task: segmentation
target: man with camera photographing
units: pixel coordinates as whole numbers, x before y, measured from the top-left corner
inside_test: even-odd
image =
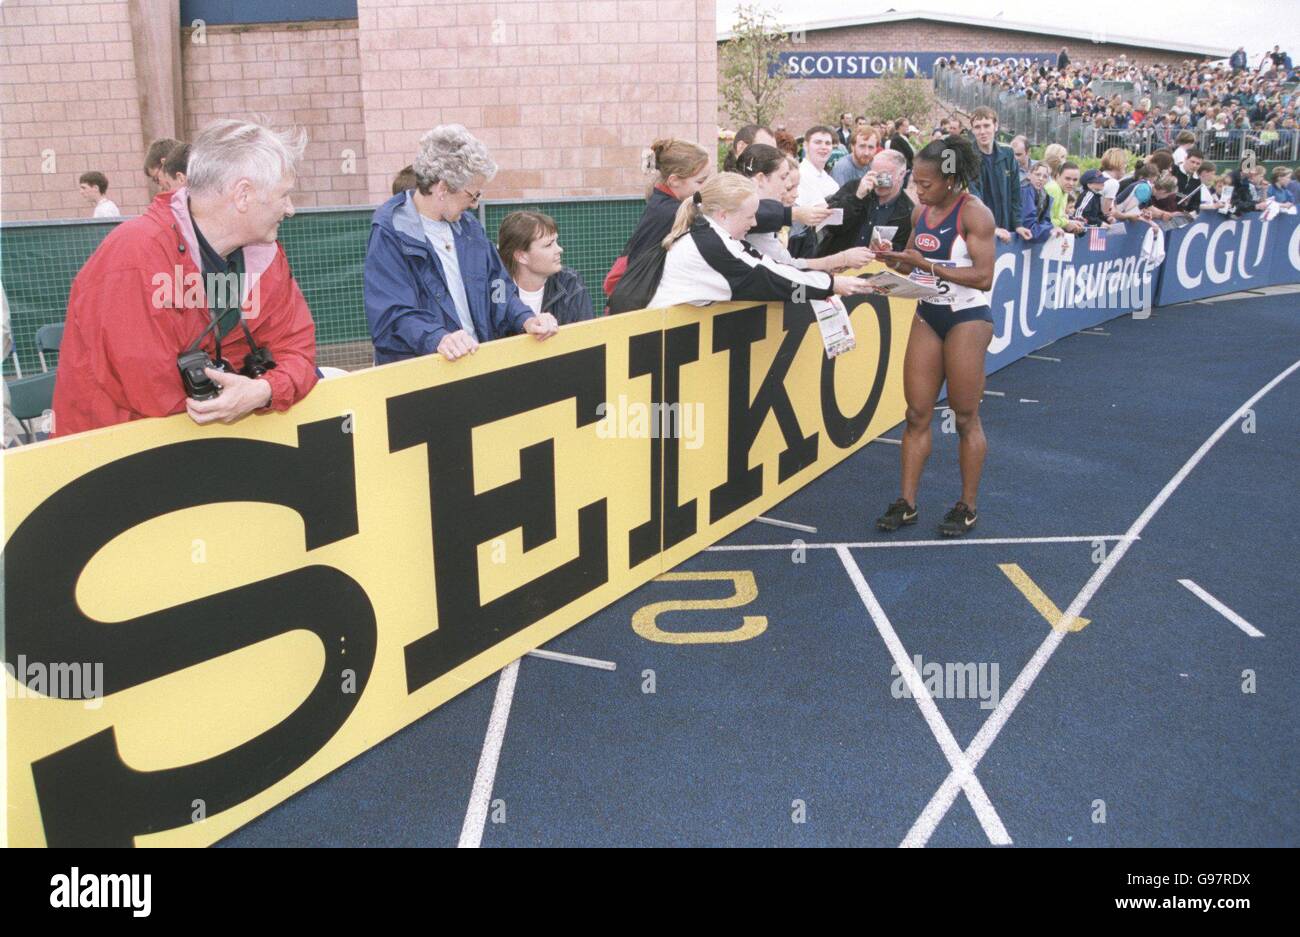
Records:
[[[54,435],[61,436],[138,419],[187,412],[196,423],[233,422],[256,410],[286,410],[309,392],[316,382],[314,323],[277,240],[279,223],[294,212],[289,194],[305,144],[305,136],[281,134],[255,123],[223,119],[207,126],[192,143],[185,188],[157,195],[145,213],[116,227],[73,280],[54,394]]]
[[[899,250],[905,247],[911,231],[912,202],[903,190],[906,171],[906,158],[897,150],[882,150],[873,157],[869,170],[861,179],[850,181],[826,201],[832,208],[844,208],[843,224],[825,229],[827,234],[818,245],[817,256],[823,257],[856,247]],[[876,228],[886,231],[893,229],[892,236],[882,239],[878,236]]]

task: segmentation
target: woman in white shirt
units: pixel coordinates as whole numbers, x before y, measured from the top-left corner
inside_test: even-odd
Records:
[[[754,224],[759,198],[754,181],[733,173],[720,173],[710,178],[692,198],[682,200],[672,230],[662,245],[668,251],[661,280],[648,308],[690,303],[698,305],[729,300],[803,302],[838,295],[866,294],[871,291],[866,280],[814,270],[801,270],[763,255],[743,239]]]
[[[752,144],[736,162],[736,172],[754,182],[760,199],[784,200],[789,190],[790,165],[785,155],[774,147],[761,144]],[[807,270],[837,271],[864,266],[875,258],[868,248],[855,248],[820,258],[796,258],[791,255],[776,232],[752,233],[745,235],[745,240],[762,254],[780,263]]]
[[[1102,213],[1108,216],[1113,212],[1115,199],[1119,191],[1120,181],[1126,173],[1131,154],[1125,149],[1121,148],[1109,148],[1102,154],[1100,167],[1105,178],[1102,191]]]
[[[593,304],[582,277],[576,271],[562,265],[563,248],[558,241],[558,229],[553,218],[543,213],[531,211],[515,211],[503,218],[498,230],[498,251],[507,271],[517,287],[520,298],[535,314],[550,313],[561,325],[593,318]]]
[[[811,128],[805,133],[805,157],[800,166],[799,194],[796,203],[800,207],[823,205],[829,197],[837,192],[841,185],[824,169],[833,149],[834,135],[830,128],[819,125]],[[791,253],[799,256],[810,255],[815,252],[815,238],[806,226],[796,223],[790,228]]]

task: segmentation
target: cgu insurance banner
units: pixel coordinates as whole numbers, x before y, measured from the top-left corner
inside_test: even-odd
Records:
[[[902,363],[914,303],[871,297],[853,309],[857,349],[828,361],[809,306],[740,304],[650,310],[568,326],[543,345],[526,336],[497,341],[455,364],[430,356],[325,381],[289,413],[253,416],[231,426],[196,427],[185,415],[107,428],[4,453],[4,633],[8,846],[164,846],[211,844],[512,661],[751,520],[903,418]]]
[[[1150,225],[1129,223],[1117,232],[1094,229],[1082,236],[1072,238],[1071,258],[1059,259],[1060,237],[1030,247],[997,243],[992,300],[994,334],[986,360],[986,373],[990,374],[1056,340],[1117,317],[1151,307],[1161,268],[1149,259],[1155,234]]]
[[[1168,305],[1267,286],[1300,283],[1300,216],[1284,214],[1265,222],[1260,213],[1251,213],[1236,219],[1209,212],[1201,212],[1194,223],[1171,232],[1168,238],[1166,263],[1156,296],[1158,305]]]

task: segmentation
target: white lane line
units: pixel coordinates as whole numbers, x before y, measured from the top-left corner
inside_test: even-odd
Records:
[[[1003,392],[1000,392],[987,389],[983,391],[984,395],[1000,397],[1004,397],[1007,395]]]
[[[1239,422],[1250,408],[1282,381],[1300,367],[1299,359],[1258,391],[1221,424],[1160,491],[1093,574],[1062,615],[1059,628],[1053,628],[976,735],[966,752],[971,768],[976,767],[1042,669],[1069,632],[1069,626],[1085,609],[1089,602],[1153,517],[1219,439]],[[962,787],[962,779],[954,771],[945,779],[921,813],[901,845],[906,846],[924,846],[947,813]]]
[[[1030,354],[1023,356],[1031,359],[1051,362],[1060,363],[1062,359],[1054,357]]]
[[[818,532],[816,527],[760,516],[753,519],[757,522],[779,527],[797,530],[810,533],[816,533]]]
[[[1265,637],[1264,633],[1260,631],[1235,612],[1202,588],[1190,579],[1181,579],[1177,581],[1212,608],[1239,628],[1249,636],[1254,638]]]
[[[529,656],[610,671],[616,670],[616,662],[608,661],[539,649],[528,652],[527,656]]]
[[[851,579],[933,734],[955,774],[962,778],[961,784],[989,840],[996,845],[1010,845],[1011,839],[981,784],[939,711],[891,624],[847,547],[841,546],[837,551],[846,571]]]
[[[1036,399],[1018,398],[1020,403],[1031,403],[1035,404],[1041,402]]]
[[[813,549],[836,549],[843,547],[854,549],[881,548],[900,548],[940,546],[1065,543],[1126,540],[1126,535],[1082,535],[1009,538],[980,538],[966,537],[929,540],[895,541],[839,542],[805,543],[800,548]],[[717,545],[709,547],[705,551],[727,552],[732,551],[771,550],[789,551],[792,544]]]
[[[519,660],[514,660],[502,670],[469,802],[458,845],[461,848],[478,848],[481,842],[490,802],[500,753],[506,729],[517,679]]]
[[[901,445],[901,440],[882,436],[880,437],[876,437],[868,442],[880,443],[884,443],[896,445]]]
[[[1075,334],[1095,335],[1102,336],[1110,336],[1111,333],[1100,330],[1087,330],[1085,329]]]

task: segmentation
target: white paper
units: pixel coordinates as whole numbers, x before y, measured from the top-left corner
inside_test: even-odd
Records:
[[[939,295],[941,291],[935,287],[921,284],[893,271],[885,270],[865,279],[868,283],[887,295],[902,298],[923,300]]]
[[[819,231],[828,226],[837,226],[843,224],[844,211],[841,207],[835,209],[831,209],[829,214],[826,219],[817,226],[817,230]]]
[[[1072,261],[1076,237],[1070,234],[1052,236],[1042,247],[1040,255],[1042,260]]]
[[[822,336],[827,357],[831,359],[856,347],[856,340],[847,310],[838,296],[832,296],[828,301],[813,300],[811,304]]]
[[[898,230],[898,226],[875,226],[872,231],[870,247],[878,243],[889,245],[887,249],[892,250],[892,241]]]

